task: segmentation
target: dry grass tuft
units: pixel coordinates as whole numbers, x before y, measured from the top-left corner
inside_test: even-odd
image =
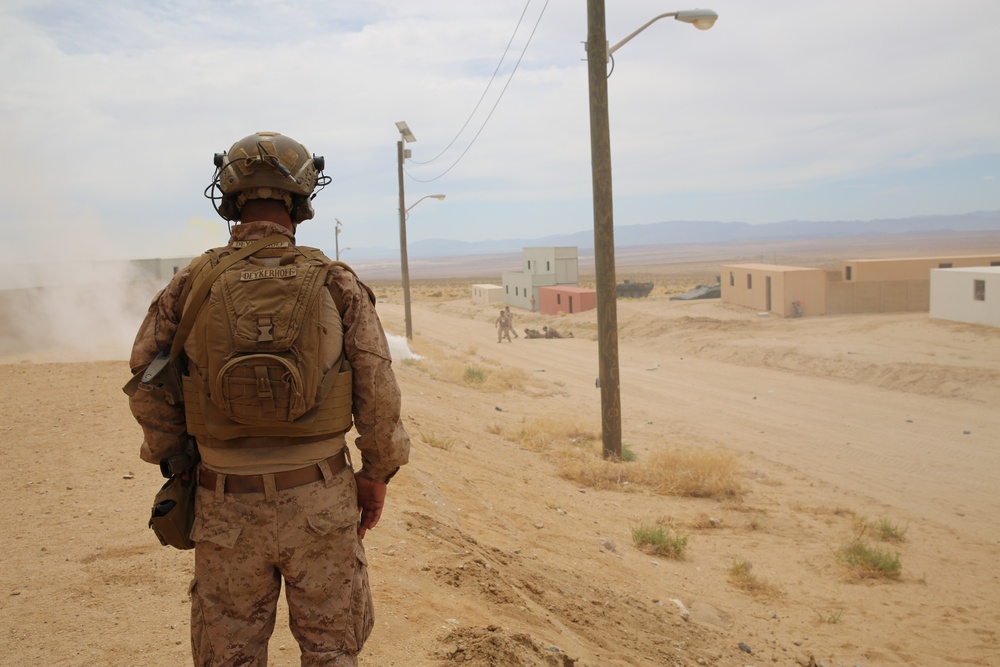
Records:
[[[520,391],[528,389],[535,389],[545,386],[542,382],[522,369],[502,367],[486,361],[478,361],[474,363],[464,363],[456,361],[452,361],[440,365],[439,369],[433,374],[436,379],[478,390],[493,393],[500,393],[513,390]]]
[[[685,450],[669,450],[651,453],[647,462],[642,464],[606,461],[588,452],[565,457],[561,472],[563,476],[578,483],[600,489],[630,487],[664,495],[672,495],[705,498],[710,497],[735,497],[742,493],[743,489],[739,481],[739,463],[733,455],[723,451]]]
[[[732,565],[729,571],[729,582],[738,588],[756,597],[766,597],[770,598],[779,597],[784,593],[779,587],[762,580],[752,573],[752,565],[749,561],[739,560]]]
[[[735,456],[722,450],[707,451],[698,449],[684,450],[673,449],[657,451],[650,455],[648,462],[640,467],[643,473],[637,481],[657,493],[668,495],[675,495],[695,497],[714,497],[739,496],[743,490],[739,480],[739,463]]]
[[[584,427],[579,421],[566,417],[546,417],[541,419],[525,420],[513,438],[521,447],[529,451],[542,452],[560,448],[569,448],[575,446],[589,446],[599,439],[599,433]]]
[[[867,534],[873,535],[876,539],[886,542],[901,543],[906,541],[906,534],[909,526],[903,526],[889,519],[883,517],[873,520],[869,520],[864,516],[855,518],[855,528],[857,532],[857,537],[860,538]]]
[[[636,489],[661,494],[705,498],[737,498],[744,491],[740,481],[740,466],[735,456],[722,450],[709,451],[700,449],[657,451],[641,463],[634,461],[636,457],[630,448],[623,446],[623,461],[605,461],[592,445],[600,441],[600,426],[573,416],[562,415],[523,420],[518,428],[494,423],[485,427],[488,432],[514,442],[526,450],[556,456],[561,476],[582,485],[597,489]],[[519,369],[485,368],[480,365],[462,365],[454,362],[449,373],[454,380],[476,388],[502,390],[521,387],[531,381],[539,382]]]
[[[420,434],[420,438],[423,442],[432,447],[446,451],[452,451],[456,442],[453,438],[447,437],[442,437],[432,433],[428,433],[421,431]]]

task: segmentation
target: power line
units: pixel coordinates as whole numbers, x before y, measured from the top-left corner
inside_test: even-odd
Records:
[[[535,24],[522,51],[497,99],[483,123],[466,148],[451,165],[444,172],[433,178],[424,180],[416,178],[407,172],[406,173],[408,177],[417,182],[424,183],[429,183],[439,179],[451,171],[464,157],[474,144],[484,129],[494,113],[518,68],[537,29],[543,16],[549,0],[546,0]]]
[[[429,160],[422,162],[411,160],[415,165],[426,165],[432,163],[444,154],[456,141],[471,121],[490,88],[514,40],[530,4],[532,0],[528,0],[517,23],[509,41],[496,67],[481,96],[469,116],[456,135],[440,153]]]

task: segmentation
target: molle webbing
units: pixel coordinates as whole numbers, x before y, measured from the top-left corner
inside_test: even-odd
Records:
[[[352,372],[345,360],[340,366],[336,366],[328,372],[323,384],[330,387],[321,401],[295,421],[276,423],[270,426],[238,424],[224,415],[198,386],[204,386],[204,381],[193,367],[192,374],[183,378],[187,426],[187,431],[209,446],[218,448],[269,447],[307,443],[348,432],[352,424]]]
[[[270,447],[312,442],[346,433],[352,425],[352,372],[344,356],[342,337],[343,298],[331,275],[333,266],[347,266],[332,262],[316,249],[282,243],[256,244],[252,257],[245,248],[234,253],[232,248],[210,250],[196,268],[198,277],[214,264],[185,306],[206,302],[197,320],[188,325],[192,333],[188,347],[188,374],[182,378],[187,430],[206,445],[219,448]],[[324,352],[331,344],[340,344],[340,355],[325,372]],[[321,293],[328,291],[336,307],[336,315],[323,315]],[[337,343],[326,336],[335,334]]]

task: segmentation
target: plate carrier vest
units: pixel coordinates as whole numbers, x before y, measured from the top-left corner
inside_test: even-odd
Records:
[[[278,241],[229,266],[215,279],[197,315],[184,348],[188,362],[182,380],[187,431],[206,446],[220,448],[270,447],[312,442],[346,433],[352,425],[352,372],[345,357],[342,339],[338,359],[324,372],[322,355],[324,336],[342,335],[342,296],[331,278],[334,265],[353,272],[346,264],[330,261],[320,250]],[[192,262],[190,284],[248,242],[211,250]],[[323,326],[322,292],[328,290],[337,306],[337,330],[329,333]],[[190,292],[184,305],[191,306]]]

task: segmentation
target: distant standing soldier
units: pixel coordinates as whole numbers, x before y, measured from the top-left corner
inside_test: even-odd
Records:
[[[512,342],[510,335],[511,326],[507,314],[504,310],[500,310],[499,315],[495,323],[498,333],[498,343],[501,343],[504,337],[508,342]]]
[[[513,322],[514,317],[508,305],[505,308],[505,313],[507,317],[509,330],[513,333],[515,338],[519,337],[514,327]]]

